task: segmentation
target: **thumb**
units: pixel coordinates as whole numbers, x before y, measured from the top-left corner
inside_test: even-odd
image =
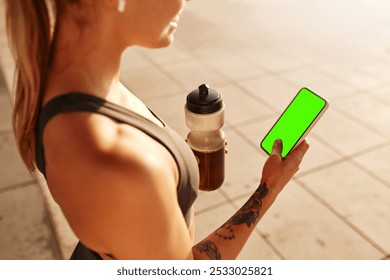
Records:
[[[283,144],[281,139],[276,139],[274,143],[272,149],[272,153],[270,154],[276,154],[281,155],[283,148]]]

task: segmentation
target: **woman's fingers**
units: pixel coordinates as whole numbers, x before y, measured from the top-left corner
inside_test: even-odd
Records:
[[[281,156],[283,148],[283,144],[281,139],[276,139],[273,145],[271,154],[276,154]]]

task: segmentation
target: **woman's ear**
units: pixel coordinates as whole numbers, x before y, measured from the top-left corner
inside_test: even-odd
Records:
[[[125,11],[126,7],[126,0],[104,0],[104,4],[109,8],[113,10],[115,10],[120,13],[123,13]]]
[[[117,8],[118,12],[123,13],[125,11],[126,7],[126,0],[118,0]]]
[[[112,10],[116,10],[118,5],[119,0],[103,0],[104,5],[108,8]]]

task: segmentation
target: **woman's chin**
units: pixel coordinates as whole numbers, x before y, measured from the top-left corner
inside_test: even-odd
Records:
[[[162,38],[153,44],[151,44],[148,46],[146,47],[156,49],[160,48],[164,48],[168,47],[173,44],[174,40],[174,38],[173,34],[169,34],[171,35],[163,37]]]

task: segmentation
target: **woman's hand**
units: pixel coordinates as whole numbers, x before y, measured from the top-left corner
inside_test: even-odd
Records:
[[[284,160],[281,155],[282,149],[282,142],[279,140],[274,143],[272,152],[265,164],[263,168],[261,184],[243,206],[228,220],[219,228],[193,247],[194,259],[234,259],[236,258],[251,234],[262,217],[271,206],[279,193],[297,171],[300,163],[309,146],[305,140],[287,156]]]
[[[273,192],[277,195],[291,179],[298,170],[301,162],[303,158],[309,147],[309,145],[305,140],[298,146],[293,150],[283,159],[281,155],[283,147],[283,142],[279,139],[274,142],[271,154],[265,163],[262,171],[262,175],[261,184],[265,183],[269,190]]]

